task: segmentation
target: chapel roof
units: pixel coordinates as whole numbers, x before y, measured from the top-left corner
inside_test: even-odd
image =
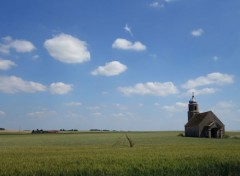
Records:
[[[204,118],[209,114],[213,112],[210,111],[206,111],[208,112],[199,113],[195,114],[188,122],[185,126],[186,127],[194,127],[201,123]]]
[[[218,125],[223,126],[224,126],[224,125],[212,111],[206,111],[208,112],[199,113],[195,114],[188,122],[185,126],[186,127],[195,127],[199,125],[205,118],[212,116],[214,117],[214,121],[209,122],[209,124],[207,124],[207,126],[211,124],[212,122],[216,122]]]

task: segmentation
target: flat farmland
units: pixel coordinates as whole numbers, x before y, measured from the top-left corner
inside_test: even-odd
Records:
[[[138,176],[143,175],[202,175],[240,175],[240,132],[228,132],[229,138],[219,139],[191,138],[177,136],[181,132],[76,132],[74,133],[42,134],[12,133],[0,133],[0,175],[95,175],[134,175]],[[133,147],[129,147],[131,142]]]

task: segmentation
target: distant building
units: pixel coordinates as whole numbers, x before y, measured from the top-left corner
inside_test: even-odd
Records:
[[[222,138],[224,134],[225,130],[225,126],[215,114],[211,111],[200,113],[197,101],[196,102],[195,98],[193,93],[192,97],[189,102],[188,109],[188,121],[186,125],[185,126],[185,136],[188,137],[198,137],[217,138]]]

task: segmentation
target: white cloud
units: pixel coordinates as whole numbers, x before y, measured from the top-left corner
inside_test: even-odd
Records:
[[[155,8],[164,8],[167,3],[170,3],[176,0],[157,0],[159,1],[155,1],[149,4],[150,7]]]
[[[66,117],[70,119],[76,119],[81,117],[82,116],[76,113],[72,113],[72,112],[66,115]]]
[[[191,35],[195,37],[199,37],[199,36],[203,35],[204,31],[204,30],[200,28],[192,31],[191,30]]]
[[[26,115],[29,116],[41,118],[43,115],[44,117],[45,112],[41,111],[37,111],[35,112],[31,112]]]
[[[111,76],[115,76],[120,74],[127,70],[127,66],[117,61],[111,61],[113,62],[109,62],[104,65],[105,66],[100,66],[96,69],[91,72],[92,75],[98,75]]]
[[[132,42],[122,38],[117,38],[112,45],[113,49],[114,48],[125,50],[143,51],[146,50],[146,46],[141,43],[142,42],[137,41],[133,43]]]
[[[40,58],[40,56],[39,55],[35,55],[31,58],[34,60],[36,60]]]
[[[164,3],[161,3],[157,1],[153,2],[148,5],[153,8],[164,8],[165,7]]]
[[[13,61],[9,60],[6,60],[0,59],[0,70],[7,70],[11,68],[12,67],[16,66],[16,65]]]
[[[44,109],[42,110],[33,112],[27,113],[27,116],[35,118],[40,118],[38,119],[42,118],[46,118],[52,116],[56,114],[56,111],[51,111]]]
[[[23,92],[32,93],[46,91],[46,86],[43,85],[39,83],[30,81],[26,81],[21,78],[14,76],[0,76],[0,92],[12,94],[14,93]]]
[[[133,36],[133,34],[131,29],[128,25],[127,23],[124,28],[124,30],[132,36]]]
[[[5,116],[7,114],[3,111],[0,111],[0,116]]]
[[[56,82],[58,83],[52,83],[49,88],[50,92],[53,94],[66,94],[70,92],[71,90],[72,92],[73,86],[71,85],[60,82]]]
[[[61,82],[56,83],[52,83],[49,87],[37,82],[23,80],[22,78],[14,76],[0,76],[0,92],[9,94],[20,93],[18,92],[32,93],[41,92],[49,90],[52,94],[65,94],[71,91],[73,86],[68,84],[65,84]]]
[[[209,85],[221,85],[230,84],[234,82],[234,77],[233,75],[218,73],[220,72],[216,72],[214,73],[209,74],[206,76],[201,76],[197,78],[192,80],[188,80],[185,84],[182,85],[182,88],[188,89],[192,89],[198,87]]]
[[[35,47],[30,41],[24,40],[14,40],[9,36],[2,38],[3,43],[0,43],[0,52],[7,54],[10,52],[10,49],[14,49],[17,52],[21,53],[30,52],[34,50],[35,48]]]
[[[212,56],[213,61],[217,62],[220,58],[218,56],[214,56],[213,58]]]
[[[99,106],[89,106],[91,107],[87,107],[87,109],[93,111],[101,109],[101,107]]]
[[[44,46],[48,51],[51,56],[56,59],[64,63],[82,63],[90,60],[90,52],[88,51],[86,42],[82,41],[79,39],[67,34],[63,34],[63,33],[45,41]]]
[[[21,40],[16,40],[12,42],[11,43],[11,48],[13,48],[18,52],[22,53],[26,52],[30,52],[35,49],[34,45],[30,42],[29,41]]]
[[[160,3],[156,1],[151,3],[148,5],[151,7],[159,7]]]
[[[176,112],[183,111],[187,109],[188,105],[187,103],[177,102],[176,104],[169,106],[163,106],[163,109],[169,112]]]
[[[232,101],[220,101],[222,102],[218,102],[215,106],[214,108],[217,109],[222,109],[220,110],[226,109],[231,110],[236,107],[236,103],[235,105]]]
[[[157,102],[156,103],[155,101],[154,106],[160,106],[161,104]]]
[[[185,93],[181,95],[184,96],[191,96],[194,91],[195,96],[196,95],[201,95],[208,94],[212,94],[218,91],[218,89],[212,88],[204,88],[202,89],[190,89]]]
[[[80,102],[69,102],[64,104],[67,106],[81,106],[83,104]]]
[[[8,54],[9,52],[9,47],[6,45],[0,43],[0,53]]]
[[[178,90],[176,86],[171,82],[166,82],[162,83],[158,82],[148,82],[146,83],[139,83],[132,87],[120,87],[119,90],[120,91],[126,95],[136,94],[143,95],[151,95],[162,96],[166,96],[170,94],[174,94],[178,93]]]

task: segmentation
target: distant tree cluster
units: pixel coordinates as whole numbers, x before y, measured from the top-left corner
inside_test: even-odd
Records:
[[[32,134],[38,134],[51,133],[58,133],[58,130],[44,130],[40,129],[42,130],[36,129],[38,130],[32,130]]]
[[[0,128],[0,131],[4,131],[6,129],[4,128]]]
[[[79,131],[76,129],[69,129],[71,130],[60,129],[60,131]]]
[[[32,130],[32,134],[42,134],[47,132],[45,131],[41,129],[42,130],[36,129],[38,130]]]

